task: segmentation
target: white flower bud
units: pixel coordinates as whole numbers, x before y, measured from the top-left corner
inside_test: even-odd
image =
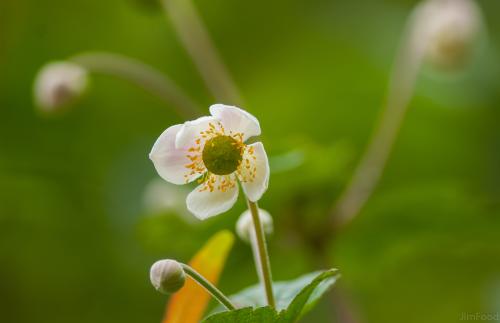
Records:
[[[40,70],[35,79],[34,86],[34,95],[35,103],[43,112],[54,112],[69,105],[74,102],[83,95],[88,83],[88,74],[86,70],[80,66],[69,62],[53,62],[46,65]]]
[[[251,235],[255,234],[255,232],[252,215],[250,210],[246,210],[239,218],[236,224],[236,231],[239,237],[244,241],[250,243],[251,241]],[[272,234],[273,230],[273,220],[271,216],[268,212],[264,210],[259,208],[259,217],[265,233],[266,235]]]
[[[185,273],[182,267],[178,262],[174,260],[167,259],[155,262],[152,266],[150,272],[150,278],[151,282],[155,289],[162,293],[167,294],[175,293],[184,286],[185,280]]]
[[[419,5],[415,10],[414,16],[416,44],[422,51],[427,61],[437,67],[447,69],[459,67],[465,64],[472,54],[474,50],[482,24],[481,12],[476,3],[472,0],[426,0]]]

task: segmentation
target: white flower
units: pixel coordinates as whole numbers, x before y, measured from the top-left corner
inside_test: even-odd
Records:
[[[258,142],[250,144],[245,143],[249,138],[260,135],[261,131],[258,120],[247,112],[236,107],[219,104],[215,104],[210,107],[211,116],[207,116],[179,125],[171,126],[162,133],[154,145],[150,154],[150,158],[160,176],[167,181],[178,185],[188,183],[198,179],[200,185],[187,196],[187,209],[199,218],[204,219],[222,213],[230,209],[236,201],[238,196],[238,180],[249,200],[254,202],[260,199],[267,188],[269,179],[269,168],[268,159],[262,143]]]
[[[254,225],[252,215],[250,210],[246,210],[246,211],[242,213],[238,220],[236,224],[236,231],[239,237],[244,241],[250,243],[253,239],[252,237],[255,233]],[[261,224],[266,235],[272,234],[273,230],[273,220],[270,214],[265,210],[259,208],[258,211]]]
[[[35,104],[41,109],[46,112],[53,112],[72,103],[84,93],[88,83],[88,74],[86,70],[78,65],[67,62],[53,62],[44,66],[39,72],[35,79],[34,88]]]

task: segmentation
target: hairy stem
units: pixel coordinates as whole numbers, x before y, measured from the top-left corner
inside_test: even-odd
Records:
[[[216,48],[204,24],[195,8],[190,0],[162,0],[163,5],[165,12],[170,19],[177,34],[180,40],[197,67],[206,85],[216,98],[225,102],[235,104],[241,103],[241,98],[237,88],[218,53]]]
[[[194,280],[201,286],[206,289],[208,293],[209,293],[218,301],[225,307],[229,310],[235,310],[236,308],[231,302],[227,296],[226,296],[216,287],[209,281],[191,267],[185,264],[181,264],[186,274],[188,275]]]
[[[375,189],[383,172],[407,111],[408,106],[413,94],[416,81],[423,57],[423,49],[414,36],[413,21],[410,19],[394,65],[388,91],[387,101],[377,126],[371,137],[370,141],[348,185],[334,206],[332,212],[332,222],[335,228],[345,225],[353,219],[361,210]]]
[[[268,304],[270,307],[275,308],[276,307],[275,300],[273,292],[272,279],[269,257],[266,244],[264,230],[259,216],[257,203],[251,201],[247,198],[248,207],[251,213],[255,230],[255,239],[257,243],[259,262],[261,267],[258,273],[262,280]]]
[[[132,58],[116,54],[101,52],[90,52],[73,56],[68,60],[74,63],[78,64],[91,72],[110,75],[122,78],[139,86],[157,96],[172,107],[178,115],[184,118],[190,119],[201,115],[201,110],[197,104],[181,89],[170,79],[166,76],[152,67]]]

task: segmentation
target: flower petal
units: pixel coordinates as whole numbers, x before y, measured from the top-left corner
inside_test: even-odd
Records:
[[[214,117],[218,118],[224,127],[227,135],[229,132],[236,133],[243,133],[243,141],[244,141],[251,137],[260,135],[261,131],[259,122],[254,116],[247,112],[237,107],[220,104],[215,104],[210,107],[210,112]]]
[[[242,166],[238,175],[245,193],[250,201],[254,202],[259,200],[267,189],[268,185],[270,172],[268,159],[262,143],[261,142],[257,142],[246,147],[243,157]]]
[[[188,210],[201,220],[220,214],[229,210],[235,203],[237,199],[239,189],[237,184],[223,191],[216,189],[212,191],[208,190],[202,190],[205,184],[201,184],[190,193],[187,197],[187,206]],[[219,181],[220,176],[217,176]],[[217,183],[215,183],[216,187]]]
[[[176,149],[175,144],[176,137],[183,125],[175,125],[166,129],[160,136],[155,143],[149,155],[159,175],[165,180],[174,184],[184,184],[192,181],[199,177],[201,173],[190,174],[193,172],[185,166],[191,162],[187,157],[188,153],[186,149]]]
[[[178,148],[187,148],[196,146],[195,140],[199,139],[203,139],[201,132],[209,130],[209,124],[211,123],[215,125],[219,122],[215,117],[209,116],[204,116],[192,121],[188,121],[184,123],[178,133],[176,138],[175,145]]]

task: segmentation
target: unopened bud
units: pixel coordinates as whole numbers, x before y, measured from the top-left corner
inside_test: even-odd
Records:
[[[70,105],[83,95],[87,87],[88,81],[88,74],[86,70],[79,65],[68,62],[53,62],[42,67],[35,79],[34,88],[35,103],[43,112],[54,112]]]
[[[255,234],[255,230],[252,215],[250,210],[246,210],[239,218],[236,224],[236,231],[238,235],[243,241],[247,242],[251,242],[251,235]],[[258,209],[260,221],[263,227],[264,231],[266,235],[272,234],[273,230],[273,220],[270,214],[266,211],[262,209]]]
[[[181,264],[174,260],[167,259],[155,262],[152,266],[150,272],[150,278],[151,282],[155,289],[162,293],[167,294],[175,293],[182,288],[185,282],[185,274]]]
[[[473,0],[426,0],[419,5],[415,10],[415,33],[417,44],[423,50],[426,60],[433,65],[439,68],[449,69],[463,66],[472,55],[477,44],[478,36],[481,29],[482,23],[481,13],[479,8]]]

